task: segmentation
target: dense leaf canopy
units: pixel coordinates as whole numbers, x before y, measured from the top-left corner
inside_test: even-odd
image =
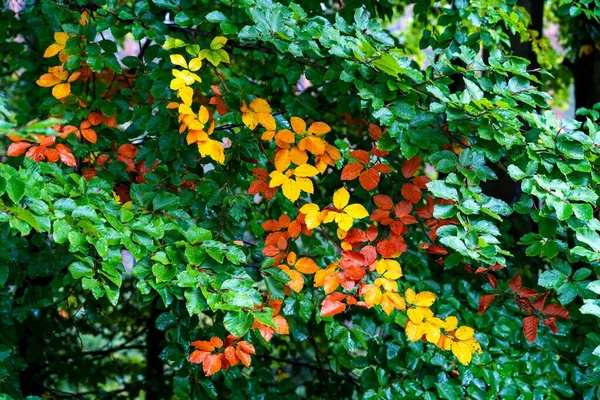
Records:
[[[600,5],[590,1],[552,0],[546,17],[557,26],[562,51],[541,35],[534,11],[511,0],[294,2],[265,0],[219,1],[161,0],[42,0],[27,2],[9,1],[0,14],[0,391],[8,398],[287,398],[291,399],[500,398],[597,398],[600,394],[600,263],[600,110],[583,101],[577,66],[598,52]],[[577,91],[578,119],[562,118],[555,110],[565,105],[571,80]],[[532,54],[518,54],[523,43]]]

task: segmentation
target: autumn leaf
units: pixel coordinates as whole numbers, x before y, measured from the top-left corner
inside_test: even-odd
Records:
[[[494,294],[490,294],[488,295],[484,295],[480,296],[479,301],[479,305],[478,314],[481,315],[483,314],[495,299],[495,295]]]
[[[534,315],[523,318],[523,331],[525,336],[529,342],[533,342],[536,340],[538,327],[539,323],[539,319]]]

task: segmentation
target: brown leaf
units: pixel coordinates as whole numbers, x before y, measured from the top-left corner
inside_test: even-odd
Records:
[[[537,331],[539,323],[539,319],[535,316],[528,316],[523,319],[523,331],[525,336],[529,342],[535,342],[537,335]]]
[[[557,304],[551,304],[544,308],[543,313],[543,314],[547,316],[554,317],[562,319],[569,320],[570,318],[569,312],[563,307]]]
[[[517,293],[518,293],[522,285],[522,279],[518,273],[516,273],[509,283],[509,287],[512,292]]]
[[[484,295],[480,296],[479,301],[479,305],[478,314],[481,315],[483,314],[495,299],[495,295],[493,294],[487,294],[489,295]]]

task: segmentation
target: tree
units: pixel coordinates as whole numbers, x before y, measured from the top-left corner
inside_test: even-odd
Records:
[[[547,41],[530,29],[534,9],[534,29],[542,26],[539,4],[522,7],[509,0],[493,2],[302,2],[242,1],[238,2],[41,0],[33,3],[12,3],[0,13],[2,31],[1,98],[0,240],[0,392],[11,398],[276,398],[553,398],[598,396],[600,225],[598,218],[600,133],[598,109],[579,109],[578,120],[560,119],[549,109],[548,78],[537,67],[560,68],[540,50]],[[559,8],[558,15],[577,15],[583,25],[596,23],[595,3],[583,2]],[[410,25],[394,36],[386,27],[402,13],[413,13]],[[517,39],[532,43],[528,46],[510,51]],[[581,27],[565,19],[563,29]]]

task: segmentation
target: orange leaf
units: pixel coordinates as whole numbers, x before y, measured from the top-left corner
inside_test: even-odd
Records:
[[[238,347],[242,349],[245,353],[252,354],[256,354],[254,346],[250,343],[246,341],[241,341],[238,343]]]
[[[394,210],[396,217],[400,218],[408,216],[412,209],[412,205],[409,201],[404,201],[397,204]]]
[[[359,181],[361,185],[364,189],[368,191],[372,190],[376,188],[379,182],[380,178],[379,174],[374,168],[370,168],[362,173],[360,176]]]
[[[97,136],[95,131],[91,129],[86,129],[82,128],[81,131],[82,134],[85,139],[89,142],[93,144],[96,143],[97,139]]]
[[[236,357],[235,353],[235,349],[233,346],[229,346],[225,349],[224,353],[225,357],[229,363],[229,364],[233,366],[239,363],[239,359]]]
[[[412,203],[418,203],[421,198],[421,190],[415,185],[411,183],[406,183],[402,186],[401,191],[401,193],[403,197]]]
[[[495,295],[494,294],[490,294],[488,295],[482,295],[479,299],[479,304],[478,315],[482,315],[495,299]]]
[[[277,327],[277,333],[282,334],[289,334],[289,326],[287,322],[284,317],[280,315],[276,315],[273,319],[274,322]]]
[[[88,120],[89,120],[91,125],[97,125],[103,122],[104,118],[103,114],[100,112],[96,111],[89,113]]]
[[[221,368],[222,362],[218,355],[210,355],[205,358],[204,359],[202,363],[203,367],[203,370],[206,376],[210,376],[214,374],[220,370]]]
[[[210,355],[210,352],[206,351],[196,350],[190,355],[189,361],[192,363],[199,364],[203,362],[206,357]]]
[[[7,151],[7,155],[10,156],[19,156],[23,154],[32,144],[27,142],[22,141],[20,142],[15,142],[10,145]]]
[[[119,155],[121,155],[127,158],[131,158],[132,159],[136,157],[138,152],[138,150],[136,146],[128,143],[129,144],[124,144],[119,147],[117,151]]]
[[[404,162],[401,169],[402,173],[405,178],[409,178],[413,176],[414,174],[418,169],[421,163],[421,160],[419,156],[416,156]]]
[[[212,352],[214,349],[214,345],[207,341],[195,341],[190,344],[199,350],[210,352]]]
[[[216,337],[213,336],[210,340],[210,344],[211,344],[216,348],[220,348],[223,346],[223,342],[220,338]]]
[[[365,167],[361,164],[357,162],[352,162],[354,163],[350,163],[343,168],[341,175],[341,180],[353,180],[357,178],[360,174],[364,168]]]
[[[46,148],[42,146],[34,146],[29,149],[26,154],[26,157],[30,158],[37,162],[39,162],[45,159],[45,154]]]
[[[369,164],[370,160],[370,156],[369,153],[364,150],[355,150],[351,152],[350,151],[349,155],[356,160],[362,163],[363,164]]]
[[[62,144],[59,144],[55,146],[58,151],[60,159],[64,164],[69,166],[74,167],[76,166],[76,162],[75,158],[70,149],[70,148]]]
[[[59,154],[58,150],[54,149],[47,149],[45,153],[47,161],[53,163],[57,162],[59,158]]]
[[[239,360],[247,367],[249,367],[251,363],[251,359],[250,355],[243,350],[241,346],[236,347],[236,355]]]
[[[528,316],[523,319],[523,328],[524,334],[528,341],[533,343],[536,339],[539,320],[536,316]]]
[[[321,309],[320,316],[330,316],[338,314],[342,312],[346,309],[346,304],[342,303],[339,301],[345,297],[344,293],[338,292],[334,292],[326,297],[321,304]]]

